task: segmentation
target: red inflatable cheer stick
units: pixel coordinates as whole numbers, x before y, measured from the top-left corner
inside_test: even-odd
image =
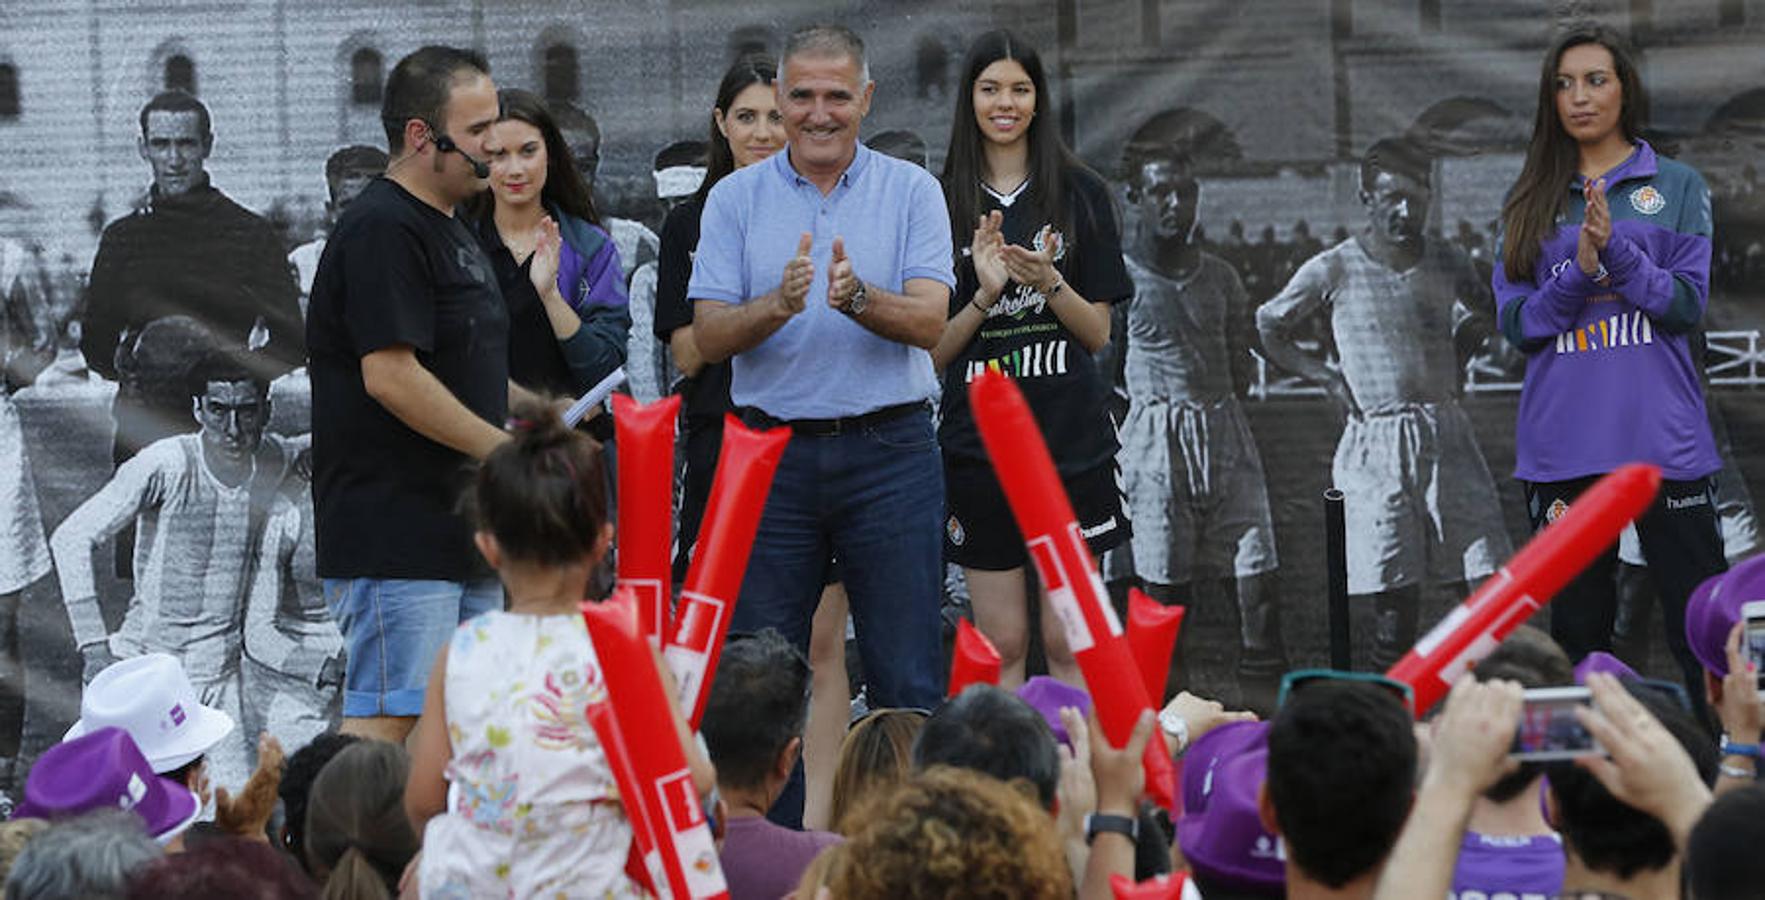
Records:
[[[1111,605],[1046,446],[1020,390],[1003,373],[987,371],[969,385],[970,406],[1047,597],[1048,607],[1056,615],[1093,696],[1096,712],[1110,745],[1125,747],[1142,712],[1152,708],[1118,617]],[[1160,805],[1170,809],[1176,802],[1174,771],[1161,731],[1155,731],[1144,756],[1147,793]]]
[[[1156,703],[1163,699],[1172,655],[1186,611],[1184,606],[1164,606],[1137,589],[1129,591],[1127,635],[1131,651],[1149,698]]]
[[[738,597],[773,476],[790,437],[788,428],[760,432],[745,427],[733,416],[726,416],[721,452],[695,550],[671,632],[663,648],[664,659],[677,680],[682,711],[695,731],[699,724],[735,602]]]
[[[1460,605],[1418,641],[1414,649],[1387,672],[1388,677],[1411,685],[1418,717],[1447,695],[1454,681],[1489,652],[1616,541],[1624,527],[1651,504],[1662,478],[1658,467],[1631,463],[1605,476],[1579,496],[1558,519],[1547,526]]]
[[[1001,677],[1002,663],[1000,655],[987,637],[966,619],[959,619],[955,641],[954,654],[947,696],[954,697],[970,684],[981,683],[997,685]]]
[[[586,716],[600,743],[622,797],[638,797],[641,780],[635,771],[631,751],[625,744],[610,704],[604,701],[588,705]],[[625,868],[627,876],[642,886],[650,896],[662,896],[657,884],[667,885],[666,874],[660,870],[660,855],[655,852],[657,842],[649,820],[635,808],[629,808],[626,813],[633,830],[633,838]],[[659,867],[654,873],[648,867],[653,863]]]
[[[581,609],[606,684],[607,700],[588,710],[619,786],[645,867],[658,894],[680,900],[729,897],[713,837],[698,798],[661,674],[637,620],[637,599],[628,591],[618,591],[604,603],[584,602]]]
[[[1111,875],[1110,884],[1115,900],[1176,900],[1181,897],[1187,876],[1183,871],[1174,873],[1158,875],[1137,884],[1128,877],[1120,874]]]
[[[654,404],[641,405],[625,394],[612,397],[619,460],[617,468],[617,585],[632,591],[639,601],[640,624],[652,645],[660,646],[661,636],[667,633],[669,601],[671,596],[672,503],[674,447],[680,395],[672,395]]]

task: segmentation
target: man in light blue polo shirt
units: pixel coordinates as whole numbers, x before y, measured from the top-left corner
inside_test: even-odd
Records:
[[[688,293],[695,302],[695,337],[707,362],[733,358],[732,400],[750,425],[792,427],[793,435],[772,486],[731,626],[739,632],[774,626],[804,650],[830,555],[838,559],[848,593],[872,706],[931,708],[940,699],[942,682],[938,611],[941,588],[942,470],[928,403],[938,386],[928,351],[940,337],[954,280],[950,231],[940,186],[924,169],[870,151],[856,139],[873,94],[860,38],[841,26],[815,26],[795,32],[786,44],[776,88],[788,139],[786,151],[723,178],[708,196]]]

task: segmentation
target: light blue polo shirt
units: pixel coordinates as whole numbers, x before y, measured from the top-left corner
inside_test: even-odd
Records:
[[[932,398],[938,387],[929,351],[878,336],[826,303],[833,239],[840,236],[857,277],[871,286],[898,293],[909,278],[929,278],[954,288],[951,233],[941,186],[924,168],[874,152],[859,143],[852,162],[827,196],[790,166],[788,148],[762,162],[731,173],[716,184],[707,198],[688,293],[689,298],[739,304],[777,288],[804,232],[812,232],[815,276],[806,298],[806,308],[758,346],[733,358],[731,395],[734,405],[755,407],[784,420],[847,417],[893,405]]]

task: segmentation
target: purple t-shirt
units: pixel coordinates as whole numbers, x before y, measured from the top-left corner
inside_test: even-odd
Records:
[[[730,818],[727,825],[725,840],[720,859],[731,900],[775,900],[794,890],[806,867],[826,847],[843,842],[841,835],[823,831],[796,831],[777,825],[762,817]]]
[[[1468,831],[1463,841],[1454,876],[1450,900],[1549,900],[1561,890],[1564,876],[1564,853],[1560,839],[1554,835],[1514,837],[1488,836]]]
[[[1632,155],[1604,177],[1613,230],[1601,260],[1610,277],[1604,284],[1591,280],[1574,261],[1585,205],[1582,178],[1565,187],[1569,195],[1556,231],[1544,240],[1532,278],[1512,282],[1498,263],[1492,283],[1502,329],[1509,340],[1529,355],[1516,426],[1516,478],[1543,483],[1603,474],[1632,461],[1655,463],[1669,479],[1693,480],[1722,468],[1707,417],[1690,334],[1701,320],[1708,297],[1712,225],[1710,195],[1701,176],[1687,165],[1657,156],[1646,142],[1638,142]]]

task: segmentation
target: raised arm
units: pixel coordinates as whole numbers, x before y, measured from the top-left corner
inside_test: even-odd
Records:
[[[1409,817],[1378,880],[1374,900],[1448,896],[1460,846],[1477,796],[1518,765],[1507,754],[1522,711],[1522,689],[1514,682],[1479,683],[1466,674],[1454,685],[1438,722],[1427,767]]]

